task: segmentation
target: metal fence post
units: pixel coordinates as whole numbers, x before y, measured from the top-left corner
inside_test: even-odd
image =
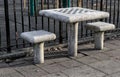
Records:
[[[6,29],[6,33],[7,45],[7,52],[10,53],[11,52],[10,43],[10,30],[9,17],[9,13],[8,4],[8,0],[4,0],[4,6],[5,18]]]
[[[30,15],[33,16],[34,16],[34,0],[30,0]]]
[[[104,4],[104,0],[101,0],[100,5],[100,10],[103,11]]]
[[[0,29],[0,50],[1,48],[1,42],[2,44],[1,39],[1,26]]]
[[[71,0],[62,0],[62,4],[63,8],[68,7],[72,6],[71,5]]]

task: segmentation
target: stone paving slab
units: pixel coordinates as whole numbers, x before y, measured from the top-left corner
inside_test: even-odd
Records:
[[[109,51],[107,52],[103,52],[109,56],[114,58],[120,60],[120,49],[116,49],[116,50]]]
[[[115,73],[104,77],[120,77],[120,72]]]
[[[86,64],[89,64],[99,61],[98,59],[88,56],[87,56],[85,57],[84,57],[77,59],[76,60]]]
[[[61,71],[67,69],[65,67],[58,64],[53,64],[49,65],[40,67],[42,69],[48,72],[49,73],[53,73]]]
[[[38,67],[37,67],[33,65],[26,65],[28,66],[16,67],[15,69],[20,72],[26,77],[40,77],[40,76],[48,74],[48,73]]]
[[[100,61],[89,65],[91,66],[106,73],[109,74],[114,73],[120,71],[120,62],[118,62],[111,60],[103,60],[105,61]]]
[[[97,53],[99,54],[91,55],[90,56],[99,60],[110,60],[111,58],[107,55],[103,53]]]
[[[108,43],[107,43],[106,42],[104,46],[110,50],[113,50],[119,48],[119,46],[117,45],[112,44]]]
[[[8,67],[9,68],[1,68],[0,71],[0,77],[25,77],[23,76],[12,68]]]
[[[60,72],[59,73],[49,74],[41,77],[69,77],[64,74]]]
[[[64,74],[68,75],[68,77],[103,77],[105,74],[94,69],[87,66],[81,66],[83,67],[79,67],[68,69],[61,72],[66,73]]]
[[[67,68],[71,68],[81,66],[83,66],[83,64],[81,64],[81,63],[74,60],[68,60],[70,61],[66,61],[59,63],[59,64]]]

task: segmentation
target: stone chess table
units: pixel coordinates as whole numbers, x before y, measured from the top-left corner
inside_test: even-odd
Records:
[[[40,10],[39,13],[40,15],[44,16],[57,20],[68,23],[70,23],[70,25],[68,27],[68,51],[69,55],[73,56],[77,56],[77,52],[78,36],[78,23],[82,21],[92,20],[96,19],[100,19],[109,17],[109,13],[107,12],[99,11],[85,8],[75,7],[71,7],[69,8],[62,8],[56,9]]]

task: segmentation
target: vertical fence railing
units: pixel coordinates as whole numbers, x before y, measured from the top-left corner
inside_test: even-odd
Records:
[[[0,28],[0,48],[3,48],[1,46],[2,41],[1,43],[1,26]],[[1,49],[0,50],[1,52]]]
[[[11,44],[10,39],[10,32],[9,19],[9,13],[8,4],[8,0],[4,0],[4,11],[5,9],[4,13],[5,11],[5,16],[6,28],[6,33],[7,43],[6,41],[7,45],[7,52],[10,53],[11,51],[10,42]]]
[[[106,22],[114,23],[115,24],[117,29],[119,29],[120,27],[120,0],[26,0],[26,1],[23,5],[24,0],[13,0],[11,1],[7,0],[3,0],[4,2],[4,6],[6,29],[1,31],[0,32],[1,36],[0,37],[0,44],[2,45],[1,37],[3,37],[2,35],[2,31],[4,31],[6,32],[6,36],[4,36],[6,39],[6,45],[4,46],[0,46],[0,48],[2,47],[6,47],[9,53],[12,47],[17,48],[23,47],[30,46],[29,44],[21,39],[20,38],[20,33],[25,31],[38,30],[42,29],[50,31],[56,33],[57,37],[57,38],[54,42],[58,44],[63,43],[63,41],[67,41],[67,25],[70,25],[65,23],[64,23],[57,21],[56,21],[52,19],[37,15],[39,10],[47,9],[60,8],[72,6],[70,7],[81,7],[93,9],[104,11],[106,11],[110,13],[110,17],[104,20]],[[87,37],[92,35],[92,32],[89,31],[84,28],[85,22],[81,22],[79,28],[79,37],[82,38]],[[22,6],[25,5],[26,5],[26,7]],[[87,21],[87,22],[91,22],[92,21]],[[9,10],[10,9],[12,10]],[[14,24],[11,24],[12,23]],[[12,32],[14,33],[11,33]]]

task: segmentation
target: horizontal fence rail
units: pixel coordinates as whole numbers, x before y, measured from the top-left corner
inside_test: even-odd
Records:
[[[105,11],[110,13],[110,17],[106,19],[100,20],[101,21],[109,22],[115,24],[116,26],[116,30],[119,31],[120,26],[120,0],[0,0],[0,50],[6,50],[10,53],[11,49],[22,48],[27,47],[32,45],[20,38],[20,33],[28,31],[39,30],[43,29],[54,33],[57,35],[57,39],[56,40],[51,42],[47,42],[46,46],[47,45],[51,44],[53,45],[67,42],[67,26],[71,24],[69,24],[63,23],[59,21],[54,20],[46,17],[40,16],[39,15],[39,10],[48,9],[60,8],[69,7],[81,7],[93,9],[98,10]],[[93,32],[89,31],[84,28],[85,23],[87,22],[91,22],[92,21],[88,21],[80,23],[79,24],[79,39],[87,37],[92,36]],[[94,21],[96,21],[95,19]]]

